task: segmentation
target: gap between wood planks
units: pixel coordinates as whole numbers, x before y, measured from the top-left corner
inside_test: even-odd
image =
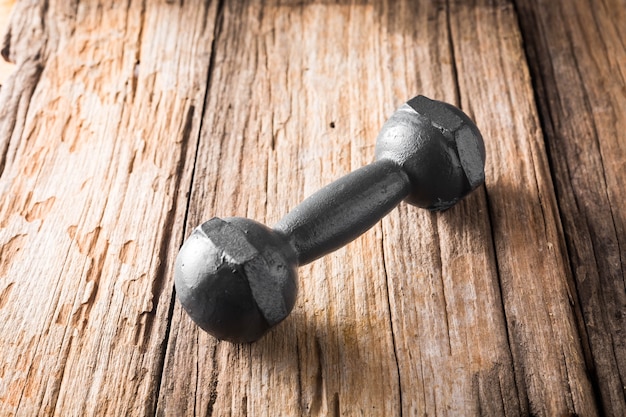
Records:
[[[195,151],[192,163],[192,168],[189,182],[187,186],[186,195],[191,196],[195,176],[198,157],[199,144],[201,139],[207,106],[207,100],[211,87],[211,80],[215,64],[215,48],[216,42],[220,35],[221,25],[223,18],[223,8],[224,2],[229,0],[218,0],[216,8],[216,15],[212,40],[211,53],[205,86],[205,93],[202,99],[202,105],[200,113],[200,121],[195,141]],[[172,324],[172,320],[176,299],[176,291],[174,287],[171,295],[169,311],[167,317],[167,326],[163,342],[164,346],[160,363],[160,370],[156,385],[156,391],[154,399],[154,409],[157,409],[160,393],[162,386],[162,381],[165,370],[165,363]],[[178,247],[182,246],[183,242],[190,232],[188,229],[188,222],[190,207],[192,199],[188,197],[184,210],[182,235]],[[209,411],[208,415],[212,415],[212,406],[209,404]],[[181,170],[184,165],[183,161],[181,161]]]

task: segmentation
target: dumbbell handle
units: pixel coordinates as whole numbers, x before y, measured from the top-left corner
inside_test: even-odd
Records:
[[[299,265],[307,264],[343,246],[364,233],[410,194],[410,183],[408,177],[399,164],[389,159],[380,159],[355,171],[329,184],[306,199],[292,210],[275,225],[273,229],[285,235],[296,253]]]

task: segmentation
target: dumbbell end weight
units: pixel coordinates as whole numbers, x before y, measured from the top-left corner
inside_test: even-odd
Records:
[[[239,343],[255,341],[288,316],[294,306],[297,292],[297,266],[310,262],[352,240],[368,229],[402,200],[414,205],[431,210],[446,210],[484,182],[485,149],[480,133],[472,121],[457,108],[419,95],[401,106],[383,126],[376,142],[376,161],[328,185],[307,199],[288,214],[272,229],[250,219],[239,218],[211,219],[195,229],[179,251],[175,268],[175,283],[177,295],[184,309],[201,328],[219,339]]]
[[[287,317],[294,305],[297,291],[296,254],[284,236],[253,220],[238,217],[221,219],[216,217],[197,227],[182,246],[176,260],[175,269],[175,284],[177,296],[183,307],[197,325],[217,338],[237,343],[257,341],[269,329]]]
[[[411,191],[406,201],[413,205],[435,211],[448,209],[484,182],[485,149],[482,136],[473,121],[459,109],[447,103],[430,99],[423,96],[417,96],[398,108],[384,124],[377,138],[375,154],[377,160],[390,159],[399,164],[408,175],[411,185]]]

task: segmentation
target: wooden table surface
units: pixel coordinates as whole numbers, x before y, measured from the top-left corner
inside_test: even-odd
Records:
[[[307,1],[24,0],[15,3],[2,46],[2,56],[14,64],[0,91],[0,415],[35,415],[388,416],[457,415],[626,416],[626,4],[625,0]],[[293,314],[258,343],[238,346],[218,341],[197,329],[175,299],[172,270],[178,248],[195,225],[214,216],[246,216],[270,225],[318,188],[373,160],[377,131],[395,108],[418,93],[456,104],[469,114],[482,130],[487,150],[486,185],[444,213],[431,213],[403,203],[363,236],[331,255],[299,269],[299,294]]]

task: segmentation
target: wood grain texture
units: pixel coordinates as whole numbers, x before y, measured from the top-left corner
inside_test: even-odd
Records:
[[[588,367],[596,388],[602,409],[607,416],[626,416],[626,218],[623,210],[626,173],[626,34],[626,1],[574,2],[571,7],[560,7],[557,3],[538,1],[520,1],[518,7],[522,24],[527,34],[526,38],[551,158],[556,180],[555,184],[575,281],[577,299],[583,314],[581,333],[588,348]],[[564,22],[555,26],[554,21]]]
[[[202,132],[187,228],[217,214],[236,213],[272,224],[289,208],[327,182],[371,160],[375,135],[383,119],[413,91],[454,102],[458,100],[484,125],[489,149],[488,199],[480,192],[447,213],[431,214],[402,205],[376,228],[340,251],[301,270],[300,297],[293,317],[256,345],[241,347],[219,344],[196,330],[177,307],[165,366],[175,371],[165,376],[160,405],[164,414],[182,408],[198,412],[230,410],[235,414],[274,415],[278,413],[314,415],[479,414],[595,415],[595,408],[568,294],[568,269],[528,72],[517,72],[523,53],[512,6],[503,5],[393,5],[358,4],[347,6],[316,4],[291,7],[252,3],[225,6],[222,29],[217,36],[216,63],[209,88],[207,129]],[[495,63],[469,51],[486,49],[500,57]],[[200,347],[190,351],[187,340],[199,339]],[[274,400],[272,396],[286,386],[294,388]],[[266,366],[281,372],[262,373]],[[491,106],[495,101],[499,111],[495,116]]]
[[[480,2],[472,7],[459,3],[452,15],[457,19],[451,28],[461,28],[468,22],[476,22],[472,37],[463,36],[469,29],[459,30],[455,47],[460,85],[468,90],[462,98],[467,100],[486,136],[490,138],[487,152],[490,163],[486,170],[489,207],[508,333],[522,409],[532,415],[595,415],[595,407],[591,385],[587,377],[576,325],[569,282],[571,278],[561,233],[557,209],[527,68],[519,65],[523,55],[519,33],[509,29],[516,26],[513,8],[506,3],[490,9]],[[473,53],[477,49],[489,51],[500,50],[500,58],[487,63],[483,56]],[[481,114],[489,115],[489,120],[481,120]],[[474,70],[478,67],[484,69],[480,74]]]
[[[182,7],[160,3],[107,4],[27,1],[18,3],[3,52],[20,68],[2,88],[3,111],[0,126],[9,151],[0,182],[2,197],[0,208],[2,257],[0,276],[0,352],[0,415],[142,415],[154,412],[161,373],[172,293],[168,268],[179,244],[171,238],[181,235],[191,168],[185,164],[194,157],[210,56],[215,4]]]
[[[17,68],[0,90],[0,415],[419,416],[423,415],[554,416],[624,415],[625,368],[624,219],[619,210],[626,175],[623,134],[625,109],[623,0],[557,2],[534,0],[408,1],[145,1],[113,2],[24,0],[16,4],[1,53]],[[487,184],[445,213],[431,213],[402,203],[370,231],[338,251],[299,269],[299,296],[293,313],[259,342],[242,346],[217,341],[195,327],[174,298],[172,268],[176,249],[196,225],[212,217],[245,216],[271,225],[318,188],[373,160],[376,134],[394,109],[417,93],[454,103],[475,119],[486,140]]]
[[[373,153],[372,139],[383,118],[371,104],[381,106],[378,68],[367,66],[364,60],[373,50],[367,45],[377,42],[358,26],[376,24],[376,12],[372,6],[333,6],[321,4],[285,6],[247,2],[225,2],[216,39],[215,64],[210,81],[206,116],[197,161],[187,230],[213,215],[237,214],[272,224],[304,197],[330,181],[371,160]],[[383,263],[378,228],[354,244],[342,249],[336,255],[301,269],[299,302],[290,318],[261,341],[249,346],[235,346],[217,342],[192,325],[179,307],[175,309],[166,364],[172,373],[164,376],[159,407],[164,416],[181,409],[198,414],[231,412],[236,415],[340,415],[348,413],[398,415],[400,406],[400,394],[389,315]],[[356,88],[362,81],[371,80],[371,89]],[[353,77],[335,77],[339,73],[347,73],[363,71]]]
[[[15,0],[0,0],[0,36],[5,33],[6,33],[9,25],[11,11],[15,3]],[[14,70],[14,65],[7,61],[0,59],[0,86],[5,83],[5,81]]]

